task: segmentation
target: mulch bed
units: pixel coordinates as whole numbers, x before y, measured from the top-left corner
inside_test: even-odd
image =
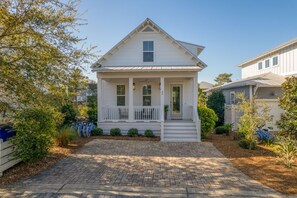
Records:
[[[74,153],[84,145],[89,142],[95,139],[104,139],[123,140],[127,140],[150,141],[160,141],[159,137],[150,138],[142,136],[137,137],[119,136],[110,136],[105,135],[101,136],[92,136],[89,138],[79,138],[73,141],[66,147],[53,146],[50,151],[50,155],[32,164],[27,164],[22,162],[11,168],[5,171],[2,177],[0,177],[0,186],[8,185],[28,178],[46,170],[54,166],[57,162],[66,157]]]
[[[160,141],[160,137],[151,137],[139,136],[135,137],[123,136],[115,136],[104,135],[100,136],[97,136],[97,139],[104,139],[119,140],[130,140],[145,141]]]
[[[234,133],[229,136],[212,134],[208,140],[214,144],[214,146],[230,160],[234,166],[245,174],[265,185],[270,187],[282,193],[289,194],[297,194],[297,166],[290,168],[286,167],[277,157],[272,151],[272,147],[260,145],[254,150],[249,150],[239,147],[238,141],[233,138]]]

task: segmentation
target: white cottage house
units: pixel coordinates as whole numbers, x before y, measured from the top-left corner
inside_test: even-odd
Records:
[[[160,136],[162,141],[182,141],[197,142],[201,141],[200,134],[200,120],[197,113],[197,88],[198,72],[207,66],[197,57],[205,47],[202,46],[176,40],[167,33],[151,20],[147,19],[137,27],[96,62],[92,67],[92,71],[97,72],[98,86],[98,126],[103,129],[104,133],[109,133],[111,128],[120,128],[124,134],[131,128],[137,128],[141,134],[147,129],[153,130],[155,135]],[[164,107],[168,105],[168,112],[164,113]]]

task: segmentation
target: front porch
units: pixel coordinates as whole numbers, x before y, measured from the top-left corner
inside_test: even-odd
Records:
[[[182,120],[189,121],[197,126],[197,135],[200,125],[197,110],[197,76],[190,73],[186,77],[184,73],[180,76],[164,76],[156,77],[156,73],[150,74],[149,72],[146,76],[134,74],[133,77],[109,73],[99,73],[98,78],[98,123],[107,134],[111,128],[122,128],[124,134],[130,128],[138,128],[141,134],[144,130],[153,128],[156,134],[160,134],[162,141],[164,138],[164,125],[165,121],[173,121]],[[166,104],[168,107],[168,113],[163,112]],[[144,125],[140,123],[146,123]]]

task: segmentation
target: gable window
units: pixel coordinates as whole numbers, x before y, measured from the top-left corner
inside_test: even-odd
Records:
[[[151,85],[144,85],[143,88],[143,106],[151,106]]]
[[[235,104],[236,102],[236,97],[235,92],[230,92],[230,104]]]
[[[261,70],[262,68],[262,62],[259,62],[258,65],[258,70]]]
[[[125,106],[125,85],[117,85],[117,106]]]
[[[266,60],[265,61],[265,68],[271,67],[270,66],[270,60],[268,59]]]
[[[272,62],[273,62],[273,66],[279,65],[278,64],[278,56],[274,56],[276,57],[273,57]]]
[[[154,41],[143,41],[143,62],[153,62],[154,60]]]

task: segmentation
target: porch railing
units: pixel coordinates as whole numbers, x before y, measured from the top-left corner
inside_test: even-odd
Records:
[[[160,107],[158,106],[134,106],[134,118],[135,120],[156,121],[160,120]]]
[[[198,140],[199,143],[201,140],[201,121],[198,114],[197,109],[198,108],[193,106],[192,110],[193,116],[193,120],[196,126],[196,129]]]
[[[106,107],[102,107],[102,113],[103,111],[102,119],[106,121],[126,120],[130,119],[129,118],[129,107],[127,106],[104,106]]]
[[[134,111],[132,116],[135,116],[130,120],[143,121],[159,121],[160,119],[160,106],[135,106],[133,107]],[[124,121],[129,120],[129,107],[127,106],[106,106],[102,107],[102,120],[105,121],[117,121],[121,120]]]

